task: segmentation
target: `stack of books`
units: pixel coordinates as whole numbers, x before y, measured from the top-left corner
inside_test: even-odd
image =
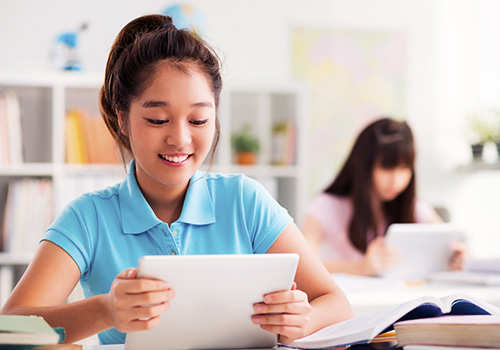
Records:
[[[118,162],[117,152],[117,148],[114,141],[101,116],[96,116],[90,115],[83,109],[69,111],[66,116],[66,163],[114,164]]]
[[[398,345],[403,346],[405,350],[419,350],[458,349],[473,349],[477,348],[486,349],[500,349],[500,316],[484,315],[469,315],[467,316],[447,316],[432,318],[403,321],[394,324]]]
[[[21,110],[18,96],[13,91],[0,91],[0,164],[17,164],[23,162],[23,140],[22,133]]]
[[[52,328],[43,318],[38,316],[4,315],[0,315],[0,348],[9,349],[28,349],[40,346],[57,344],[65,338],[63,328]]]
[[[439,298],[432,296],[426,296],[400,304],[323,328],[315,333],[281,346],[298,349],[323,349],[375,342],[383,342],[394,343],[407,350],[425,349],[429,350],[467,348],[475,347],[480,348],[500,348],[500,309],[495,306],[465,294],[455,294]],[[424,348],[424,346],[446,346],[449,348]]]
[[[7,198],[4,215],[4,223],[0,237],[0,251],[15,254],[31,254],[35,251],[39,241],[50,224],[54,217],[53,208],[53,200],[52,181],[49,179],[23,178],[10,181],[8,187]]]

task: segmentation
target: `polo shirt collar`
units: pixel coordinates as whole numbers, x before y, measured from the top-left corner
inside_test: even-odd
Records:
[[[125,180],[121,184],[119,190],[119,199],[121,211],[123,232],[126,234],[136,234],[145,232],[157,225],[163,223],[157,217],[142,193],[138,185],[135,175],[135,160],[133,159],[130,164],[128,174]]]
[[[122,217],[122,225],[124,234],[137,234],[145,232],[153,227],[162,223],[157,217],[142,193],[138,185],[135,175],[135,160],[131,160],[127,177],[121,184],[119,190],[119,199]],[[207,184],[206,179],[203,172],[197,171],[190,180],[189,185],[181,214],[177,221],[195,225],[203,225],[215,222],[215,217],[213,204]]]
[[[215,218],[213,201],[209,191],[205,173],[197,170],[190,180],[190,184],[189,185],[181,214],[177,221],[197,225],[203,225],[210,224],[215,222]]]

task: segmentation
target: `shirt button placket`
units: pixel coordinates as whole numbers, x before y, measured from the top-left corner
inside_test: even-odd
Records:
[[[172,250],[171,255],[175,255],[180,254],[176,251],[180,250],[180,237],[178,227],[174,227],[176,226],[175,223],[173,228],[171,225],[170,229],[171,237],[175,243],[176,248]]]

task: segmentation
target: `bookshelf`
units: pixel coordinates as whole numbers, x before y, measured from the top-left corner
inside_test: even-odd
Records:
[[[219,114],[221,129],[221,138],[214,166],[214,171],[243,173],[261,182],[277,200],[297,220],[301,220],[307,202],[305,156],[306,114],[307,109],[306,100],[307,92],[303,85],[291,82],[281,83],[243,84],[234,84],[225,86],[220,99]],[[254,135],[258,137],[261,146],[256,165],[235,165],[235,155],[231,148],[230,142],[231,134],[242,129],[245,125],[249,125]],[[290,136],[291,140],[287,145],[288,149],[294,155],[278,163],[274,162],[276,149],[274,142],[273,127],[279,123],[291,126]]]
[[[275,84],[242,84],[225,86],[220,99],[219,115],[221,130],[219,146],[211,171],[230,173],[243,173],[261,182],[297,221],[302,217],[307,194],[304,164],[306,93],[303,86],[295,83],[284,82]],[[67,111],[83,107],[89,114],[98,115],[98,95],[104,74],[61,73],[15,74],[0,72],[0,91],[13,91],[19,98],[21,110],[24,161],[15,163],[0,163],[0,228],[3,232],[9,183],[15,180],[31,179],[48,180],[52,185],[52,212],[55,217],[67,203],[81,194],[113,184],[121,180],[125,174],[125,167],[121,164],[66,164],[65,122]],[[251,166],[235,165],[230,142],[231,134],[246,123],[250,124],[254,133],[261,141],[261,152],[258,157],[258,163]],[[2,305],[31,257],[32,251],[14,253],[0,252],[0,279],[2,286],[0,293],[0,306]],[[273,161],[276,157],[273,136],[273,127],[277,122],[294,127],[286,147],[292,155],[280,162]],[[40,237],[45,229],[40,229],[33,235]],[[203,167],[210,168],[208,161]]]

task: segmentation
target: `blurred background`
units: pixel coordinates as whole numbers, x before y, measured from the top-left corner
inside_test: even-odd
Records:
[[[192,0],[188,2],[157,0],[84,0],[0,0],[0,72],[35,75],[58,69],[58,45],[62,42],[74,46],[78,68],[85,72],[102,74],[112,41],[123,26],[135,17],[145,14],[177,11],[179,18],[194,26],[198,33],[217,49],[223,61],[224,80],[226,84],[268,84],[274,82],[298,81],[307,87],[306,132],[303,153],[307,171],[306,193],[309,199],[330,182],[346,156],[357,134],[368,122],[383,114],[407,120],[415,134],[418,151],[418,195],[433,205],[448,210],[451,222],[467,230],[472,255],[479,257],[497,256],[500,243],[500,203],[500,161],[496,146],[500,132],[495,124],[500,106],[500,44],[500,2],[496,0],[326,0],[293,1],[281,0]],[[488,120],[488,136],[474,134],[472,117]],[[472,156],[471,144],[484,143],[483,153],[475,161]]]

